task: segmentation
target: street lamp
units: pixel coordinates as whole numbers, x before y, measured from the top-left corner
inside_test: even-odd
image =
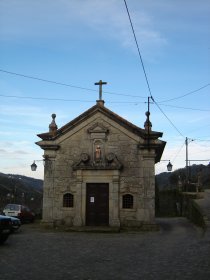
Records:
[[[168,161],[168,163],[166,167],[167,167],[167,171],[170,172],[172,171],[173,166],[170,161],[171,160],[160,160],[163,161]]]
[[[169,159],[169,163],[167,165],[167,169],[170,173],[172,170],[173,165],[171,163]]]
[[[34,162],[42,161],[43,163],[43,165],[45,165],[45,161],[49,159],[47,158],[42,159],[44,160],[34,160],[34,161],[31,165],[31,169],[32,171],[36,171],[37,167],[37,164]]]
[[[36,162],[35,164],[35,160],[31,165],[31,169],[32,171],[36,171],[37,167]]]

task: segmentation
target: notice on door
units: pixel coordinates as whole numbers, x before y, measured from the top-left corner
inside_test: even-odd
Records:
[[[94,197],[90,197],[90,202],[93,203],[95,202],[95,198]]]

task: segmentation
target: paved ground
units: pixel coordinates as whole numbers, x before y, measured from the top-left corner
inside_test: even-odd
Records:
[[[170,219],[159,219],[161,226],[161,230],[157,232],[123,233],[76,233],[45,231],[39,229],[38,225],[23,225],[21,232],[11,235],[6,243],[0,247],[0,280],[40,280],[44,279],[55,280],[67,279],[92,280],[127,280],[131,279],[154,280],[188,279],[195,280],[205,280],[210,279],[210,237],[208,232],[204,235],[202,231],[195,227],[184,218],[174,218]]]

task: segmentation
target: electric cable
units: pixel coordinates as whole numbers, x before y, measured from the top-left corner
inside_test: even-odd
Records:
[[[82,103],[86,102],[90,103],[94,103],[96,101],[86,100],[69,99],[56,98],[52,98],[38,97],[22,96],[12,95],[8,95],[0,94],[0,97],[10,98],[25,99],[39,100],[56,101],[78,102],[82,102]],[[136,105],[141,103],[144,104],[147,102],[137,102],[131,101],[133,102],[125,101],[127,102],[119,101],[107,101],[107,103],[117,103],[132,104]]]
[[[210,142],[210,139],[205,140],[203,139],[195,139],[196,141],[209,142]]]
[[[183,137],[185,136],[180,132],[180,131],[173,123],[169,118],[163,111],[154,99],[152,95],[149,83],[145,69],[142,57],[138,43],[135,32],[132,22],[128,7],[126,1],[127,0],[124,0],[125,5],[126,9],[129,19],[131,27],[135,41],[139,56],[143,70],[147,85],[150,97],[152,100],[156,105],[162,113],[167,119],[179,134]]]
[[[182,145],[174,157],[172,161],[173,163],[183,148],[185,144],[185,142],[183,142]]]
[[[87,88],[65,83],[55,81],[42,78],[32,76],[18,73],[4,70],[2,69],[0,69],[0,73],[1,72],[12,75],[23,77],[25,78],[37,80],[43,82],[50,83],[63,86],[70,87],[83,90],[89,91],[98,92],[98,90],[94,89]],[[107,91],[103,91],[103,93],[105,93],[109,94],[125,96],[129,97],[146,98],[147,98],[146,96],[132,95],[131,95],[120,93],[111,92]]]
[[[206,109],[192,108],[188,107],[176,106],[167,104],[163,104],[160,102],[158,102],[159,105],[169,107],[180,109],[191,110],[200,111],[204,111],[205,113],[205,111],[209,112],[210,110],[210,109]]]
[[[25,99],[43,100],[52,101],[59,101],[76,102],[85,102],[92,103],[95,101],[87,100],[70,99],[58,98],[52,98],[38,97],[24,96],[10,95],[0,94],[0,97],[10,98]],[[106,102],[111,104],[112,103],[130,104],[137,105],[141,104],[145,104],[148,102],[132,101],[106,101]],[[204,111],[210,111],[210,110],[204,109],[189,108],[177,106],[169,105],[158,103],[159,105],[171,107],[181,109],[189,110]],[[154,104],[154,102],[152,102],[149,104]]]
[[[166,118],[171,124],[178,133],[183,137],[185,137],[182,133],[173,123],[169,118],[163,111],[157,103],[158,102],[155,102],[154,98],[153,100],[154,102],[159,109]]]
[[[0,73],[1,72],[12,75],[19,76],[25,78],[32,79],[48,83],[52,83],[58,85],[66,86],[84,90],[97,92],[97,90],[84,87],[82,87],[65,83],[57,82],[58,81],[49,80],[42,78],[32,76],[18,73],[4,70],[2,69],[0,69]],[[142,96],[130,94],[119,93],[115,92],[103,91],[103,93],[115,95],[117,95],[129,97],[144,98],[149,98],[146,96]],[[198,109],[188,108],[170,105],[168,104],[161,104],[171,100],[177,99],[175,98],[173,99],[166,100],[160,101],[157,103],[160,105],[167,106],[177,108],[186,109],[197,110],[206,111],[210,111],[207,109]],[[205,88],[210,85],[210,84],[207,84],[191,92],[190,92],[176,98],[182,98],[188,95],[199,91]],[[138,102],[133,102],[136,103]]]
[[[210,84],[209,83],[197,89],[183,95],[173,98],[161,101],[161,103],[163,103],[176,100],[187,96],[199,91],[209,86]]]
[[[138,43],[135,32],[132,21],[130,15],[129,10],[127,5],[126,0],[124,0],[125,5],[126,9],[129,19],[131,27],[135,41],[139,56],[143,70],[147,85],[149,93],[151,98],[153,99],[151,92],[151,91],[147,75],[145,69],[142,57]]]

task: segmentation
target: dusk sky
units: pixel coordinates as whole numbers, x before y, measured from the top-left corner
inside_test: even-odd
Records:
[[[43,164],[37,161],[38,168],[36,172],[29,170],[33,160],[42,160],[43,151],[34,143],[40,140],[36,135],[48,131],[52,113],[56,113],[56,124],[61,127],[94,105],[98,97],[98,88],[93,84],[101,79],[108,83],[103,88],[103,97],[106,107],[136,125],[143,128],[146,119],[147,99],[150,95],[125,6],[124,0],[0,0],[0,159],[0,172],[18,174],[43,179]],[[210,0],[126,0],[139,46],[152,95],[156,103],[150,103],[152,130],[163,132],[162,140],[168,142],[161,160],[171,160],[174,170],[185,166],[185,137],[189,138],[189,160],[206,160],[210,159]],[[156,173],[165,172],[167,162],[156,163]],[[33,77],[38,79],[27,78],[26,76]]]

